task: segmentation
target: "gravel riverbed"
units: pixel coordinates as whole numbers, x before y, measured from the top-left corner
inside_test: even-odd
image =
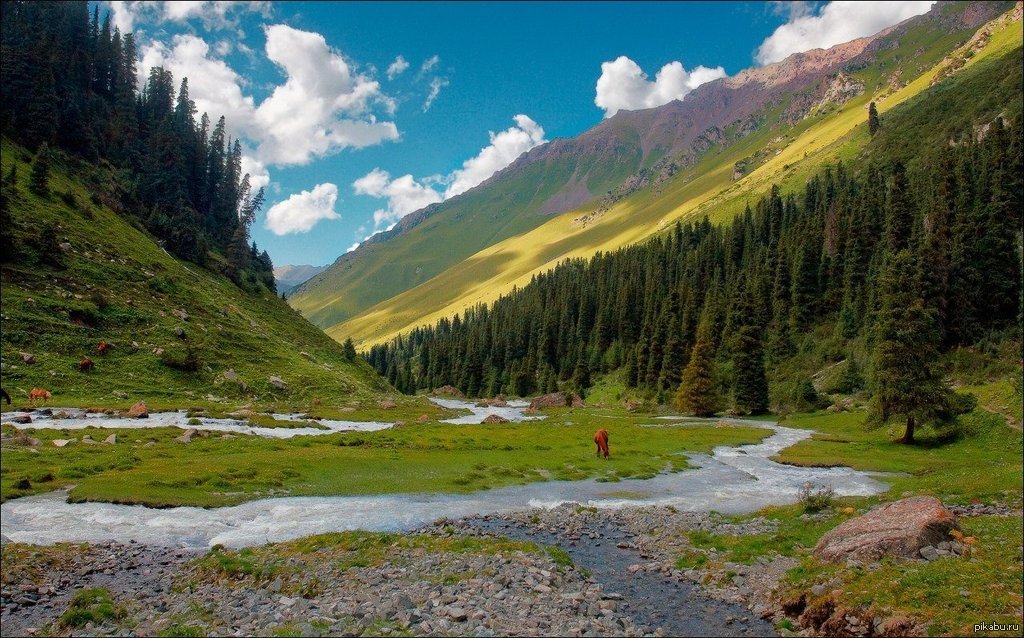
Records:
[[[190,635],[513,635],[774,635],[765,601],[775,579],[791,564],[787,558],[736,568],[736,575],[723,582],[712,573],[676,570],[675,562],[690,530],[737,533],[762,533],[771,529],[771,522],[758,519],[736,526],[716,514],[680,512],[666,507],[601,510],[566,505],[514,514],[440,521],[398,538],[375,558],[329,542],[299,551],[293,543],[203,554],[148,545],[107,543],[46,547],[6,544],[0,605],[3,635]],[[109,590],[117,616],[71,628],[58,620],[69,607],[74,592],[92,586]],[[554,545],[566,553],[544,551]]]

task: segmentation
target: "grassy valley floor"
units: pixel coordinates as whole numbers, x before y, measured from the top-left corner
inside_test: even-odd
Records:
[[[43,633],[66,634],[81,615],[86,633],[115,634],[129,627],[170,635],[225,634],[239,629],[263,635],[475,633],[640,633],[677,625],[629,597],[637,592],[678,597],[680,614],[708,597],[736,606],[718,628],[728,635],[750,633],[763,616],[781,633],[800,629],[811,609],[838,615],[852,635],[880,634],[895,627],[919,635],[962,635],[978,623],[1021,623],[1021,435],[1000,416],[980,408],[967,416],[969,435],[947,443],[924,436],[916,447],[896,444],[892,432],[863,428],[864,412],[796,414],[783,425],[816,430],[814,436],[782,451],[775,460],[802,466],[847,465],[878,474],[892,489],[876,498],[839,498],[819,512],[807,512],[799,505],[775,507],[739,517],[685,513],[662,507],[603,511],[570,507],[432,525],[426,536],[345,533],[238,551],[215,549],[203,557],[179,556],[152,586],[163,599],[157,610],[139,608],[115,578],[102,580],[102,560],[126,552],[147,565],[145,547],[58,546],[46,549],[11,543],[4,546],[4,614],[30,613],[14,601],[24,584],[50,606]],[[666,449],[693,451],[760,440],[765,430],[741,427],[641,427],[652,418],[608,409],[558,409],[544,422],[489,426],[415,425],[384,432],[342,434],[288,441],[199,439],[188,446],[172,441],[180,430],[119,432],[127,441],[155,439],[156,445],[54,447],[47,442],[61,433],[41,430],[39,452],[5,449],[3,457],[5,498],[75,482],[72,498],[167,504],[223,504],[271,494],[359,494],[421,490],[460,492],[548,478],[648,476],[681,459],[664,454]],[[831,566],[810,557],[810,550],[825,531],[879,503],[915,494],[933,494],[960,513],[963,533],[978,539],[969,555],[921,561]],[[609,463],[592,458],[588,435],[597,424],[614,423],[616,448]],[[484,583],[502,577],[517,606],[505,610]],[[97,565],[99,577],[60,579],[66,564]],[[72,599],[71,592],[102,581],[107,586],[90,601]],[[619,564],[621,574],[602,572],[597,583],[585,579],[597,565]],[[604,589],[592,607],[583,592],[601,583],[613,583],[615,591]],[[412,579],[386,595],[373,589],[390,579]],[[33,483],[25,492],[6,487],[24,478]],[[660,594],[656,582],[676,583]],[[416,571],[428,563],[433,577]],[[207,603],[188,603],[198,593]],[[329,579],[323,569],[342,570]],[[251,602],[252,613],[236,611]]]
[[[656,422],[651,417],[636,417],[621,409],[554,409],[546,420],[511,424],[461,425],[418,421],[380,432],[356,432],[275,440],[244,436],[225,438],[218,436],[199,437],[187,444],[175,440],[182,432],[177,428],[134,430],[27,430],[20,438],[10,424],[3,427],[7,436],[0,471],[3,500],[73,485],[69,498],[79,501],[103,501],[164,507],[177,505],[222,506],[270,496],[357,495],[421,492],[460,493],[550,479],[577,480],[591,477],[611,482],[627,478],[648,478],[666,469],[679,470],[687,466],[682,452],[707,452],[719,445],[736,445],[758,442],[770,432],[762,428],[727,426],[672,428],[642,426]],[[601,426],[613,432],[613,457],[606,461],[595,458],[591,434]],[[87,435],[99,442],[114,432],[118,435],[118,444],[54,446],[51,441]]]

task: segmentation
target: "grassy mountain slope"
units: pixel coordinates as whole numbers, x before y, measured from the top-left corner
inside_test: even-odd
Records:
[[[864,85],[864,93],[838,106],[827,106],[792,126],[765,127],[729,145],[711,148],[696,165],[684,169],[667,182],[647,186],[616,203],[599,216],[587,210],[567,212],[528,232],[490,246],[424,284],[377,305],[354,318],[326,330],[338,340],[351,335],[366,345],[382,342],[414,326],[428,324],[480,302],[488,302],[568,257],[584,257],[645,239],[678,220],[708,215],[714,222],[726,222],[777,183],[787,190],[799,186],[825,163],[854,158],[863,152],[870,138],[866,129],[866,107],[874,99],[885,119],[898,118],[901,112],[911,113],[906,131],[878,138],[895,140],[922,139],[966,128],[1019,103],[1021,34],[1018,10],[1009,12],[1018,20],[1001,19],[981,30],[990,32],[987,37],[970,39],[974,31],[936,32],[935,22],[923,21],[879,41],[886,45],[873,54],[873,63],[849,74]],[[737,161],[748,166],[746,174],[734,181]],[[950,63],[959,70],[950,75]],[[767,111],[766,119],[778,115]]]
[[[96,194],[111,177],[105,170],[59,157],[51,172],[49,196],[41,197],[29,191],[30,154],[22,148],[4,140],[1,169],[5,178],[16,165],[17,186],[3,185],[13,223],[8,231],[18,248],[15,256],[5,256],[2,272],[2,385],[18,405],[25,403],[32,387],[51,390],[55,406],[123,406],[143,398],[151,407],[228,406],[241,405],[309,410],[318,397],[328,412],[332,407],[371,405],[394,390],[361,360],[347,361],[340,347],[268,290],[257,296],[243,292],[227,279],[201,267],[175,259],[155,243],[151,236],[102,204]],[[79,360],[88,356],[96,363],[93,372],[79,372]],[[102,338],[115,347],[105,356],[98,356],[95,349]],[[268,379],[275,374],[287,383],[287,390],[276,389]],[[47,243],[44,229],[53,226],[56,238]],[[23,361],[22,352],[34,356],[34,364]],[[175,334],[178,328],[184,331],[184,340]]]

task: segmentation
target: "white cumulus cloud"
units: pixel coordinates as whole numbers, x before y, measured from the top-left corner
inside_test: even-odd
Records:
[[[817,13],[803,11],[795,12],[789,21],[776,29],[760,46],[755,54],[755,60],[762,65],[782,60],[792,54],[818,48],[826,48],[872,34],[914,16],[928,12],[935,0],[893,1],[859,1],[835,0],[823,6]]]
[[[267,1],[243,1],[221,0],[213,1],[173,0],[162,2],[162,12],[165,19],[179,22],[183,22],[193,18],[200,18],[207,28],[225,28],[235,26],[237,22],[237,14],[248,11],[258,12],[269,17],[271,3]]]
[[[410,173],[392,180],[387,171],[377,168],[353,182],[353,188],[356,194],[387,199],[387,206],[374,212],[374,224],[377,229],[389,226],[408,214],[431,204],[442,201],[442,195],[430,186],[415,180]]]
[[[409,68],[410,64],[402,55],[398,55],[392,63],[391,63],[386,71],[387,79],[392,80]]]
[[[231,129],[249,134],[254,125],[253,119],[255,104],[252,97],[244,95],[241,88],[244,79],[224,61],[215,57],[208,43],[200,37],[188,34],[174,36],[170,46],[160,41],[154,41],[144,44],[141,49],[141,62],[137,67],[139,88],[143,87],[151,68],[160,66],[172,72],[176,82],[188,77],[189,96],[196,104],[198,114],[207,113],[215,121],[221,114],[225,117]]]
[[[225,116],[230,134],[244,139],[243,170],[251,173],[253,187],[269,185],[268,166],[302,165],[345,148],[361,148],[399,138],[397,126],[392,121],[379,121],[374,112],[378,106],[390,115],[396,109],[394,100],[382,92],[377,81],[358,71],[318,33],[302,31],[283,25],[266,26],[266,56],[285,72],[286,80],[259,104],[242,90],[247,83],[204,38],[191,34],[175,35],[170,43],[150,41],[140,47],[139,86],[144,85],[150,67],[161,66],[171,71],[177,81],[188,77],[190,98],[196,103],[197,115],[207,112],[212,120]]]
[[[274,205],[268,211],[265,225],[273,234],[280,235],[308,232],[321,220],[330,219],[339,219],[340,215],[334,211],[338,196],[337,186],[332,183],[323,183],[315,186],[312,190],[291,195],[288,199]]]
[[[651,81],[637,63],[623,55],[614,60],[602,63],[600,76],[596,84],[595,104],[605,111],[605,118],[610,117],[620,110],[633,110],[660,106],[674,100],[681,99],[688,93],[701,84],[727,75],[721,66],[713,68],[698,66],[688,72],[679,61],[674,61],[665,65],[656,73],[655,80]]]
[[[174,0],[158,2],[135,0],[109,0],[106,4],[111,8],[111,22],[123,33],[133,32],[136,22],[143,21],[157,23],[165,21],[184,22],[194,19],[200,20],[207,29],[223,29],[237,25],[240,14],[247,12],[257,12],[268,18],[271,12],[271,3],[267,1],[247,1],[225,0],[216,1]]]
[[[446,176],[435,175],[418,179],[408,174],[393,179],[387,171],[377,168],[355,181],[352,186],[356,194],[385,199],[388,205],[374,212],[374,233],[389,228],[406,215],[434,203],[440,202],[464,192],[477,185],[511,163],[523,153],[540,144],[546,142],[543,128],[526,115],[520,114],[514,117],[515,125],[499,133],[490,132],[490,144],[482,149],[477,155],[465,161],[460,169],[456,169]],[[435,187],[447,185],[443,192]]]
[[[516,125],[498,133],[490,132],[490,144],[482,149],[476,156],[465,161],[461,169],[455,170],[450,177],[450,182],[444,194],[446,199],[464,192],[486,180],[496,172],[507,166],[523,153],[545,142],[544,129],[529,117],[523,114],[519,114],[514,117]]]
[[[259,146],[260,159],[279,165],[304,164],[314,158],[348,147],[360,148],[399,138],[398,129],[393,122],[379,122],[371,112],[373,104],[382,104],[387,111],[393,111],[393,101],[383,95],[378,82],[365,75],[354,72],[350,63],[328,45],[322,35],[297,29],[282,24],[266,27],[266,56],[286,73],[288,79],[258,106],[255,116],[256,123],[264,133]]]

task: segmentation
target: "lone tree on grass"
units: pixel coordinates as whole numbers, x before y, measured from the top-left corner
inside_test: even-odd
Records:
[[[880,128],[880,122],[877,109],[875,103],[871,102],[869,106],[868,122],[869,132],[871,136],[874,136]]]
[[[949,413],[951,393],[944,387],[939,367],[938,333],[934,310],[926,307],[915,280],[915,267],[911,252],[905,248],[891,256],[884,268],[881,284],[881,308],[876,328],[873,383],[874,389],[872,416],[876,423],[885,424],[895,419],[905,419],[906,426],[901,442],[907,444],[914,443],[915,428],[919,422],[942,417]]]
[[[50,192],[48,186],[50,163],[50,153],[48,145],[44,142],[40,147],[33,161],[30,179],[30,187],[32,191],[38,195],[44,196]]]
[[[354,361],[357,355],[355,347],[351,337],[347,337],[343,344],[343,353],[345,358],[349,361]]]

